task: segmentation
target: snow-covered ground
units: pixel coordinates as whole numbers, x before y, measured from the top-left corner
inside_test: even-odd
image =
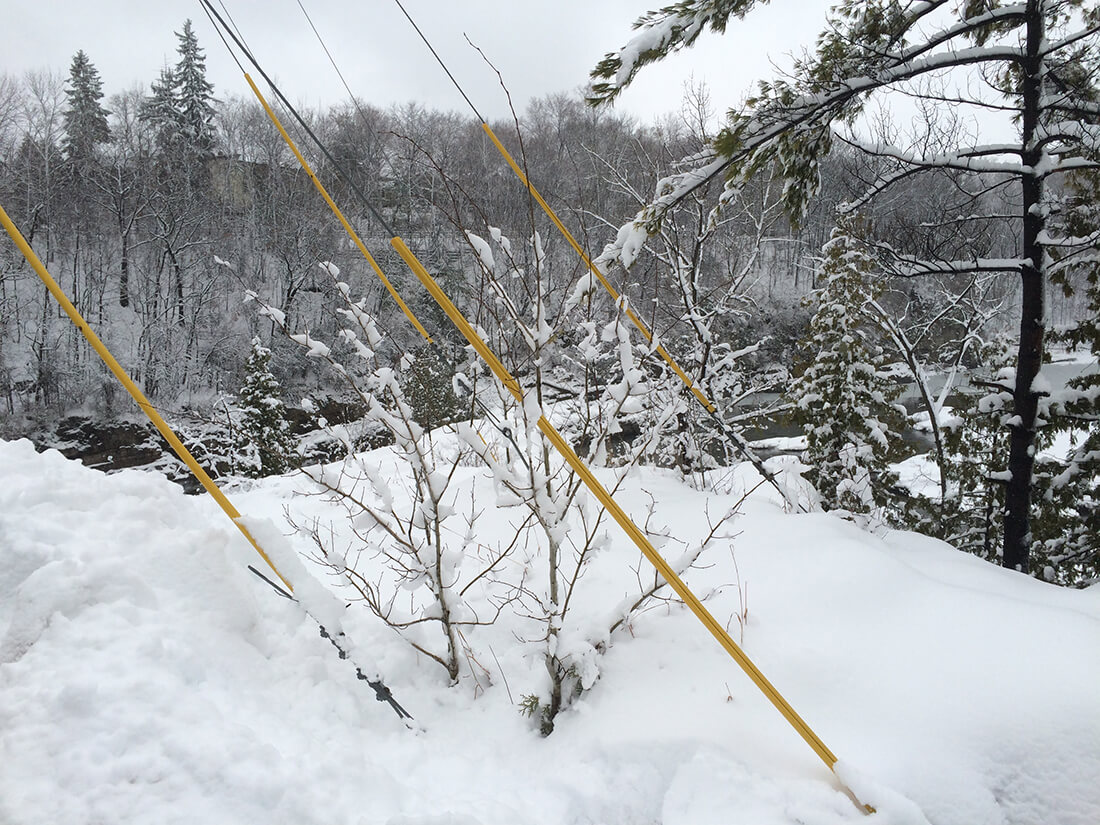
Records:
[[[869,817],[857,809],[830,773],[682,605],[662,604],[613,634],[596,683],[543,739],[516,705],[545,678],[535,644],[516,640],[517,617],[480,631],[470,643],[488,673],[477,686],[467,675],[458,686],[356,604],[345,611],[344,626],[423,729],[408,731],[318,635],[315,624],[246,570],[255,554],[209,498],[191,498],[155,474],[127,471],[107,477],[20,440],[0,448],[0,823],[381,823],[385,825],[490,825],[604,823],[677,825],[870,822],[975,825],[1095,825],[1100,819],[1100,590],[1068,591],[993,567],[927,538],[897,532],[875,537],[826,514],[787,515],[762,487],[747,500],[729,538],[713,544],[687,579],[737,639],[746,603],[743,647],[841,761],[841,775],[878,813]],[[634,473],[618,497],[630,510],[695,539],[752,479],[739,470],[723,482],[730,494],[693,491],[667,472]],[[263,481],[231,493],[241,512],[279,521],[336,515],[321,498],[296,496],[309,485],[301,475]],[[582,586],[581,616],[598,617],[618,603],[639,555],[616,531]],[[489,480],[476,467],[463,468],[456,484],[485,505],[480,527],[487,537],[507,532],[510,514],[495,508]]]

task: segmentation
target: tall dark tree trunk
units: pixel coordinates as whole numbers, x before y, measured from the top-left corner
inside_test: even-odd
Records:
[[[170,244],[166,243],[165,249],[169,260],[172,266],[176,308],[175,306],[176,321],[177,325],[182,326],[186,324],[185,301],[185,296],[183,282],[184,277],[181,265],[176,254],[172,249]]]
[[[121,244],[121,255],[118,302],[120,307],[126,308],[130,305],[129,282],[129,245],[128,241],[129,227],[124,225],[120,213],[119,220],[119,228]]]
[[[1045,277],[1044,251],[1041,236],[1046,222],[1042,209],[1044,181],[1038,170],[1043,148],[1037,143],[1043,83],[1043,59],[1040,51],[1045,34],[1042,0],[1029,0],[1027,5],[1026,54],[1022,85],[1022,162],[1029,171],[1022,176],[1022,254],[1025,262],[1021,268],[1021,321],[1013,406],[1014,416],[1010,429],[1009,479],[1006,492],[1002,565],[1028,573],[1031,537],[1030,519],[1034,450],[1038,412],[1038,396],[1033,385],[1042,363],[1045,326]]]

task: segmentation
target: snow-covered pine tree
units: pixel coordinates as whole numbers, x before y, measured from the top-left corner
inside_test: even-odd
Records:
[[[915,498],[903,516],[909,527],[941,537],[957,548],[994,563],[1002,563],[1003,522],[1009,459],[1013,370],[1010,342],[1002,337],[983,345],[976,353],[979,363],[971,384],[983,392],[962,395],[973,402],[958,409],[954,420],[945,427],[943,466],[941,470],[948,494],[939,506],[923,508]],[[1055,480],[1060,476],[1069,479],[1065,464],[1049,452],[1056,428],[1044,426],[1036,436],[1036,456],[1034,477],[1035,509],[1029,548],[1036,565],[1034,572],[1046,580],[1071,583],[1058,563],[1064,544],[1075,525],[1075,502],[1069,496],[1080,492],[1074,483],[1060,489]]]
[[[943,474],[948,494],[939,508],[930,508],[918,520],[915,507],[906,512],[908,526],[923,532],[941,537],[957,548],[998,564],[1001,557],[1002,529],[1008,444],[1008,431],[1003,424],[1011,401],[1011,391],[997,385],[997,379],[1009,375],[1010,354],[1007,340],[998,339],[980,348],[978,373],[988,376],[980,381],[986,390],[978,395],[963,396],[973,399],[973,403],[958,410],[956,418],[945,428]]]
[[[239,394],[239,404],[241,411],[242,446],[252,460],[246,463],[247,474],[261,477],[285,472],[296,464],[295,440],[291,434],[283,402],[280,396],[280,384],[270,370],[271,351],[257,338],[253,338],[246,366],[246,376]]]
[[[150,95],[144,99],[141,105],[139,116],[142,121],[149,124],[153,129],[157,146],[163,152],[167,152],[178,140],[182,131],[181,116],[176,104],[176,90],[178,82],[171,67],[165,66],[161,70],[157,80],[153,81],[150,88]]]
[[[173,74],[176,84],[176,103],[184,139],[188,147],[200,156],[210,156],[217,142],[213,124],[215,113],[213,105],[213,85],[207,80],[204,53],[199,46],[190,19],[186,19],[182,31],[175,33],[179,41],[177,49],[179,59]]]
[[[1058,405],[1058,414],[1052,417],[1052,429],[1071,435],[1072,443],[1064,469],[1051,479],[1050,497],[1057,516],[1057,523],[1038,548],[1044,578],[1063,584],[1085,587],[1100,580],[1100,372],[1095,365],[1071,380]],[[1075,347],[1087,346],[1095,362],[1100,358],[1100,267],[1092,266],[1087,275],[1088,310],[1085,318],[1063,333],[1063,340]]]
[[[65,95],[68,104],[64,114],[65,135],[62,141],[62,149],[66,159],[76,168],[82,167],[93,159],[96,145],[110,141],[110,131],[107,120],[108,112],[100,103],[103,98],[102,81],[97,70],[83,50],[79,50],[73,57]]]
[[[896,482],[889,467],[895,435],[904,424],[903,411],[893,403],[900,393],[899,385],[881,374],[882,354],[869,339],[861,305],[874,296],[874,261],[850,233],[851,220],[841,221],[823,249],[822,288],[816,293],[817,309],[811,321],[810,336],[804,347],[815,355],[802,374],[793,381],[787,393],[794,407],[793,419],[804,427],[808,441],[806,456],[811,468],[807,475],[820,494],[823,507],[863,515],[876,513],[886,504],[886,490]]]
[[[458,420],[463,416],[464,410],[454,391],[452,380],[455,374],[454,366],[448,362],[439,348],[430,344],[424,344],[412,353],[414,360],[404,372],[402,384],[402,391],[413,413],[414,420],[428,431]]]

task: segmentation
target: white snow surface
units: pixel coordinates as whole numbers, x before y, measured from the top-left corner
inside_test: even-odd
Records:
[[[834,777],[687,611],[675,602],[646,612],[612,635],[594,683],[543,739],[515,705],[546,678],[536,645],[517,641],[511,619],[471,634],[471,644],[493,678],[476,691],[468,676],[450,688],[443,672],[353,603],[341,620],[365,671],[378,670],[423,730],[409,731],[319,636],[315,624],[245,568],[263,563],[211,500],[189,497],[157,475],[132,470],[106,476],[22,442],[0,442],[0,760],[0,823],[381,823],[385,825],[647,825],[890,823],[894,825],[1096,825],[1100,818],[1100,589],[1063,590],[984,563],[931,539],[904,533],[870,534],[827,514],[788,515],[762,487],[745,504],[729,540],[712,544],[686,579],[738,639],[738,576],[749,607],[742,646],[841,761],[837,771],[876,815],[860,812]],[[695,542],[707,531],[705,513],[723,513],[754,477],[741,467],[718,479],[729,494],[692,490],[667,471],[633,471],[618,496],[627,510],[670,526],[675,538]],[[283,508],[300,518],[337,516],[335,505],[297,494],[311,485],[301,474],[253,483],[228,491],[240,511],[290,532]],[[582,580],[577,611],[595,621],[621,602],[638,555],[612,524],[608,541]],[[495,510],[491,477],[473,466],[460,468],[454,484],[484,503],[484,541],[506,534],[515,511]],[[364,455],[388,474],[397,497],[405,490],[391,450]],[[306,554],[309,542],[293,534],[289,546]]]

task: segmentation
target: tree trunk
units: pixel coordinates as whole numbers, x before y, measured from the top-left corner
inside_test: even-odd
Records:
[[[1006,491],[1002,565],[1008,568],[1028,573],[1031,537],[1030,518],[1034,450],[1038,412],[1038,395],[1034,389],[1034,381],[1041,367],[1044,343],[1045,319],[1045,273],[1044,250],[1040,238],[1046,221],[1042,210],[1044,178],[1033,170],[1022,176],[1023,264],[1021,268],[1021,322],[1013,405],[1014,417],[1010,427],[1009,479]],[[1036,144],[1041,109],[1043,60],[1040,51],[1045,32],[1041,0],[1029,0],[1027,11],[1026,59],[1022,84],[1022,162],[1030,170],[1038,169],[1043,152],[1042,147]]]
[[[124,225],[120,214],[119,221],[119,226],[121,245],[121,255],[119,289],[119,306],[123,308],[128,307],[130,303],[129,284],[129,245],[128,241],[129,227]]]

